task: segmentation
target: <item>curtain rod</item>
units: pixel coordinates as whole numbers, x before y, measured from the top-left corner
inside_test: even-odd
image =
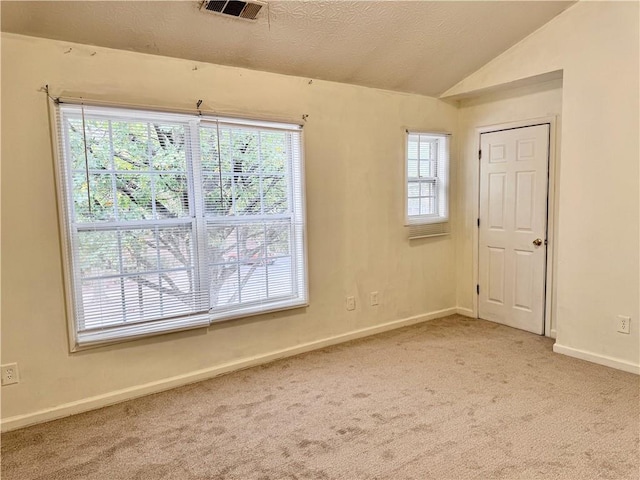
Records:
[[[219,119],[244,120],[286,124],[303,128],[309,116],[308,114],[301,115],[302,122],[284,118],[263,116],[244,116],[241,112],[224,113],[199,109],[202,103],[201,99],[196,102],[195,108],[191,109],[186,108],[172,107],[167,108],[154,105],[107,101],[87,98],[83,97],[59,96],[52,96],[49,91],[49,86],[47,85],[41,89],[47,94],[48,98],[56,104],[65,104],[78,105],[135,109],[164,113],[185,114],[221,118]]]

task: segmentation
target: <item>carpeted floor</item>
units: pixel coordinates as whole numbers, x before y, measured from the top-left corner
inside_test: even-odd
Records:
[[[2,480],[233,479],[601,479],[639,479],[639,377],[552,353],[553,340],[490,323],[454,316],[325,349],[92,412],[2,435]]]

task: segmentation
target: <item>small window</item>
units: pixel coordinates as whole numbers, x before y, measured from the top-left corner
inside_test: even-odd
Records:
[[[449,157],[449,136],[445,134],[407,132],[406,164],[406,188],[405,221],[408,226],[429,224],[444,223],[448,221],[448,179]]]
[[[57,112],[61,149],[58,172],[64,216],[66,269],[74,348],[205,326],[211,322],[300,306],[307,304],[301,135],[300,126],[175,114],[61,104]]]

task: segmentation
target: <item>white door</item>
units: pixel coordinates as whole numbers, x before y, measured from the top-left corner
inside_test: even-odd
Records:
[[[481,133],[480,170],[479,282],[479,317],[485,319],[539,334],[544,334],[546,245],[549,148],[549,123],[532,126],[485,133]]]

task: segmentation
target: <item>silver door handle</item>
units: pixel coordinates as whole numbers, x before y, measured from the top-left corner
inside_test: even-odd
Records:
[[[543,242],[542,239],[538,238],[532,242],[534,246],[538,247],[542,245]]]

